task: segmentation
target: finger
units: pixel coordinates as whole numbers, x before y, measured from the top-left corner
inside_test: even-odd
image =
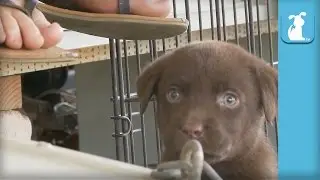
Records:
[[[22,39],[20,33],[20,29],[18,24],[15,18],[9,13],[3,13],[1,18],[3,27],[5,32],[6,36],[5,44],[10,48],[15,49],[20,49],[22,46]]]
[[[44,39],[41,34],[38,28],[35,24],[31,18],[20,12],[16,12],[12,13],[18,24],[20,28],[22,38],[24,47],[28,49],[37,49],[41,48],[44,42]]]
[[[1,15],[0,18],[0,44],[4,43],[6,38],[6,33],[5,35],[4,29],[2,24]]]

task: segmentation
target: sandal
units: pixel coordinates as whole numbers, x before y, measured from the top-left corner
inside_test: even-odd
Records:
[[[14,49],[10,49],[4,46],[0,45],[0,63],[33,63],[40,62],[38,63],[45,62],[67,62],[71,61],[76,60],[79,55],[77,53],[70,51],[65,50],[58,47],[53,47],[46,49],[29,50],[23,49],[16,50]],[[20,7],[10,0],[0,0],[0,5],[18,9],[26,14],[30,17],[34,8],[36,7],[36,3],[34,0],[26,1],[25,5],[24,7]]]
[[[57,22],[64,28],[82,33],[103,37],[115,39],[138,40],[152,40],[172,37],[184,33],[188,28],[189,23],[187,20],[180,18],[169,18],[151,17],[135,15],[130,15],[130,7],[129,0],[119,0],[119,14],[92,13],[80,8],[69,0],[65,1],[51,0],[44,0],[37,4],[37,8],[43,13],[50,22]]]

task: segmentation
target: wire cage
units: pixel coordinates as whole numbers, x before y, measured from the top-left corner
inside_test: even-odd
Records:
[[[125,162],[152,168],[160,162],[163,150],[159,133],[158,124],[155,114],[158,103],[153,99],[144,114],[139,113],[141,109],[136,92],[135,81],[146,63],[156,61],[159,56],[194,41],[214,40],[227,41],[243,47],[253,54],[264,60],[276,68],[278,64],[277,53],[277,39],[278,35],[277,18],[277,0],[172,0],[172,12],[170,16],[178,18],[185,18],[190,22],[186,32],[175,37],[153,40],[135,40],[109,39],[103,45],[78,49],[78,51],[91,51],[74,63],[78,65],[71,68],[60,68],[47,62],[45,67],[42,63],[32,63],[33,65],[12,64],[6,67],[6,71],[2,71],[5,75],[26,72],[37,71],[37,68],[44,69],[56,68],[56,75],[53,70],[43,71],[39,74],[24,75],[22,79],[27,85],[28,77],[30,86],[24,85],[24,95],[28,95],[27,91],[35,93],[30,95],[35,98],[23,97],[25,107],[24,110],[30,112],[29,116],[32,121],[34,139],[45,141],[72,149],[103,156]],[[265,124],[265,134],[270,138],[277,152],[278,146],[278,139],[277,122],[272,126]],[[76,91],[61,91],[61,86],[65,86],[67,79],[74,76],[72,72],[76,72]],[[30,82],[34,80],[33,75],[40,77],[35,85]],[[84,66],[80,65],[81,63],[99,61],[95,63],[89,63]],[[48,89],[52,90],[52,86],[60,90],[44,91]],[[121,163],[114,161],[118,167],[121,167]],[[117,173],[122,173],[120,168],[117,168]],[[50,129],[47,133],[42,129]],[[87,92],[88,88],[93,91]],[[68,64],[61,67],[72,65]],[[40,119],[44,121],[35,121]],[[47,79],[51,80],[46,83]]]
[[[253,54],[263,59],[276,68],[278,63],[277,54],[277,36],[278,31],[277,22],[277,7],[278,1],[274,0],[172,0],[172,12],[169,16],[179,18],[186,18],[189,22],[189,26],[186,32],[175,37],[153,40],[130,40],[108,39],[107,46],[104,38],[102,41],[104,45],[94,49],[88,48],[92,54],[103,52],[105,56],[109,56],[108,60],[84,65],[78,65],[73,68],[59,70],[58,76],[54,75],[53,71],[42,71],[42,75],[36,74],[23,75],[25,83],[29,78],[34,81],[33,76],[40,76],[44,78],[36,83],[40,86],[47,82],[48,77],[56,80],[58,85],[47,84],[44,88],[60,86],[65,81],[66,77],[73,77],[76,71],[76,98],[74,90],[64,93],[62,102],[55,105],[56,109],[45,103],[41,105],[42,109],[38,114],[39,118],[50,119],[42,121],[35,121],[33,130],[39,132],[42,137],[34,139],[48,141],[54,144],[118,160],[147,167],[154,167],[161,159],[162,148],[155,113],[157,105],[155,100],[150,104],[144,114],[140,114],[140,105],[137,98],[135,83],[137,77],[146,63],[156,61],[158,57],[176,48],[194,41],[203,41],[212,39],[231,42],[243,47]],[[277,151],[277,124],[271,126],[266,124],[266,134],[270,137]],[[30,101],[31,105],[26,104],[31,110],[38,109],[39,101]],[[48,101],[61,102],[61,96],[50,96]],[[64,112],[60,109],[71,111],[76,113],[62,118]],[[59,117],[48,115],[48,110],[58,112]],[[34,83],[29,83],[31,90],[35,88]],[[72,129],[73,131],[65,133],[65,129]],[[50,132],[43,132],[43,129],[50,129]],[[91,91],[89,95],[87,92],[89,85]],[[91,146],[93,140],[97,143]],[[61,93],[54,90],[54,94]],[[70,100],[69,106],[65,106]]]
[[[143,59],[148,59],[153,62],[164,53],[193,41],[200,41],[214,39],[235,43],[245,48],[250,52],[267,61],[273,66],[277,68],[277,6],[278,2],[275,0],[189,0],[172,0],[173,11],[172,16],[186,18],[189,22],[189,26],[187,32],[178,36],[171,38],[146,41],[132,41],[113,39],[109,39],[110,53],[112,88],[112,95],[111,99],[113,110],[113,114],[110,118],[114,123],[114,131],[113,135],[115,145],[110,148],[115,148],[116,159],[125,162],[151,167],[159,162],[161,158],[161,142],[157,126],[157,121],[154,117],[154,113],[156,109],[156,101],[150,104],[145,114],[140,114],[139,104],[132,81],[138,76],[144,63]],[[266,134],[271,138],[275,148],[277,149],[277,124],[270,126],[266,123]],[[128,62],[130,58],[136,59],[134,65]],[[156,147],[150,151],[148,143]]]

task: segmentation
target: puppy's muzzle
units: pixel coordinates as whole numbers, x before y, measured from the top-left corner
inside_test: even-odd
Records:
[[[204,130],[203,125],[199,124],[193,124],[189,123],[184,125],[180,128],[180,131],[189,138],[192,139],[197,139],[203,136],[204,132]]]

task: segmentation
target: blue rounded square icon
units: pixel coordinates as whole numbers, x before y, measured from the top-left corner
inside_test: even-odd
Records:
[[[280,26],[281,32],[281,39],[286,43],[305,44],[310,43],[314,40],[315,28],[315,18],[312,14],[308,14],[308,12],[304,11],[300,12],[289,14],[286,16],[281,16],[281,28]]]

